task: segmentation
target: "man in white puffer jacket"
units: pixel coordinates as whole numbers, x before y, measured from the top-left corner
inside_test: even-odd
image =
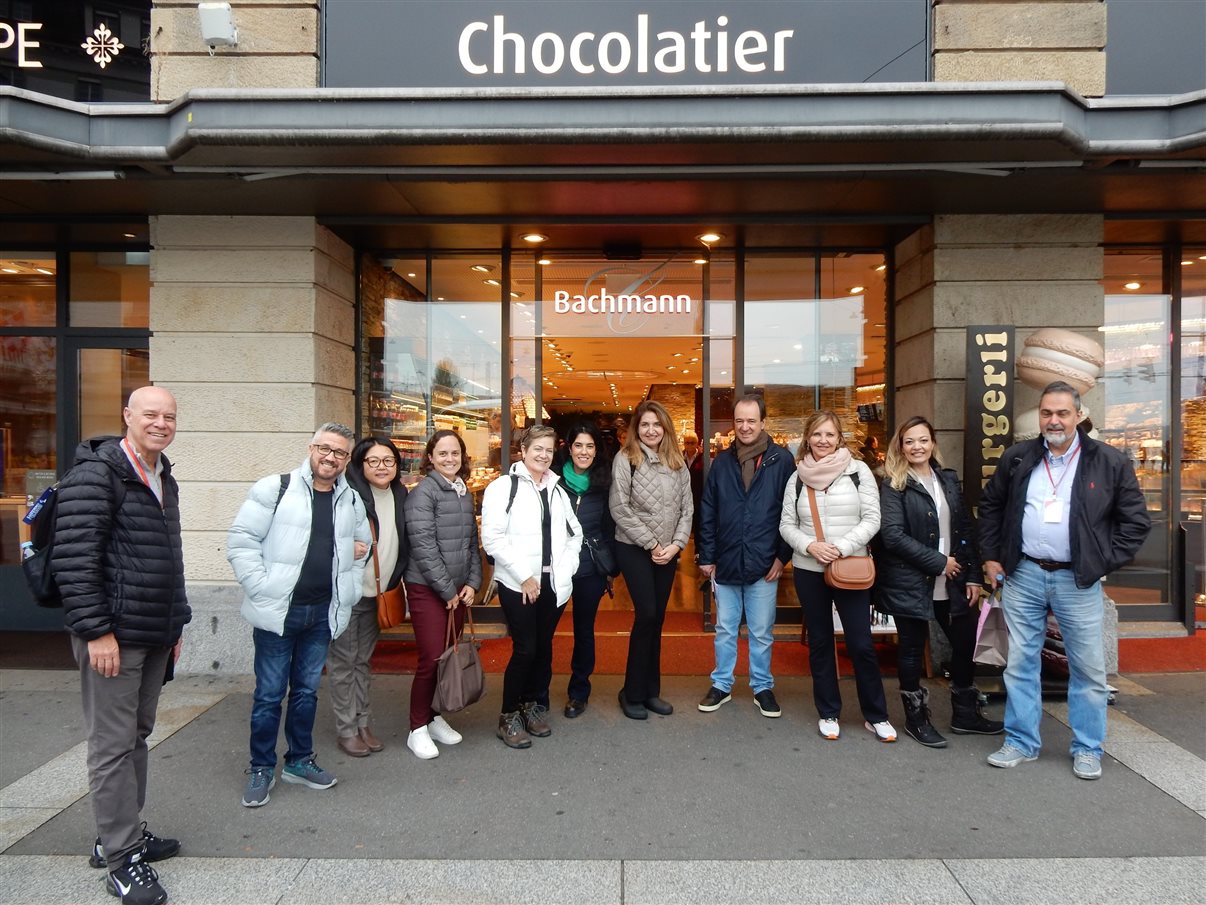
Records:
[[[330,641],[346,629],[353,604],[357,603],[371,535],[364,503],[343,476],[355,437],[351,429],[330,421],[319,427],[310,443],[308,459],[290,474],[265,476],[252,487],[228,534],[228,559],[245,593],[241,613],[253,626],[256,684],[251,715],[250,766],[241,804],[249,808],[265,805],[275,781],[276,749],[282,702],[288,690],[289,702],[285,725],[288,748],[280,778],[316,789],[331,788],[337,779],[315,763],[312,736],[317,704],[317,690]]]

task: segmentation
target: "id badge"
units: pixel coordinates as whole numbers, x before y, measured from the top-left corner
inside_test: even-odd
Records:
[[[1043,519],[1044,523],[1053,524],[1058,524],[1062,522],[1063,504],[1061,500],[1057,498],[1052,498],[1045,501],[1043,505]]]

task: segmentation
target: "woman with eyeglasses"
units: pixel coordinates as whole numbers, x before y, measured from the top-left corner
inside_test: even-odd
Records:
[[[374,540],[374,551],[364,572],[360,600],[353,606],[348,628],[329,646],[327,662],[328,684],[333,707],[340,750],[352,757],[364,757],[384,749],[384,745],[372,730],[370,702],[370,660],[380,634],[377,616],[377,593],[399,586],[409,557],[404,512],[407,491],[399,476],[399,454],[392,441],[385,437],[371,436],[361,440],[353,449],[345,477],[365,503]]]
[[[437,430],[427,442],[420,470],[427,476],[411,490],[406,502],[406,530],[410,543],[410,558],[405,570],[407,598],[420,659],[411,685],[409,749],[422,760],[439,756],[436,744],[455,745],[463,739],[432,706],[436,685],[437,662],[446,645],[448,611],[454,611],[455,631],[459,634],[463,626],[465,607],[471,605],[483,579],[474,502],[464,480],[471,473],[465,446],[460,436],[452,430]]]

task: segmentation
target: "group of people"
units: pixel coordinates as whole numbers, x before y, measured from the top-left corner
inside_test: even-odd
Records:
[[[1069,660],[1068,710],[1074,775],[1086,780],[1100,777],[1106,701],[1101,578],[1132,560],[1152,526],[1127,457],[1078,429],[1082,408],[1075,388],[1055,382],[1040,396],[1040,437],[1009,447],[986,486],[973,524],[954,472],[942,466],[933,425],[918,416],[901,423],[886,454],[882,487],[864,461],[851,457],[835,412],[813,413],[795,457],[766,433],[763,397],[742,396],[733,407],[734,442],[716,457],[701,487],[692,488],[694,451],[684,458],[667,411],[654,400],[639,404],[622,446],[610,463],[595,425],[574,425],[559,449],[553,429],[537,425],[522,434],[519,460],[484,493],[479,544],[490,558],[512,641],[496,735],[510,748],[523,748],[548,735],[553,634],[566,602],[573,599],[574,644],[564,717],[580,717],[590,700],[595,615],[613,577],[623,574],[635,611],[619,707],[632,720],[674,712],[660,692],[660,636],[680,557],[694,529],[699,570],[713,584],[716,607],[715,670],[698,710],[712,712],[731,700],[740,622],[748,624],[750,689],[763,716],[779,717],[770,658],[779,579],[789,559],[807,630],[818,730],[825,739],[839,739],[841,703],[833,642],[835,608],[845,635],[865,727],[883,742],[895,741],[871,633],[871,605],[894,617],[899,638],[898,675],[907,733],[928,748],[947,745],[931,722],[928,691],[920,682],[929,621],[936,620],[952,643],[952,731],[1006,735],[987,763],[1005,769],[1039,757],[1041,707],[1039,662],[1048,611],[1058,618]],[[319,679],[325,664],[340,750],[356,758],[383,750],[371,720],[369,660],[378,636],[377,594],[403,584],[420,654],[410,696],[408,749],[425,760],[463,739],[433,707],[437,659],[483,585],[467,452],[459,434],[441,429],[428,440],[422,460],[423,479],[408,491],[399,478],[400,453],[386,436],[356,439],[348,427],[326,422],[311,437],[306,458],[293,472],[265,477],[252,487],[229,532],[228,558],[244,593],[242,612],[253,627],[255,685],[243,806],[264,806],[276,781],[277,736],[286,699],[283,781],[326,790],[337,778],[316,762],[313,741]],[[185,594],[178,487],[164,451],[176,435],[177,401],[165,388],[145,386],[132,393],[123,414],[126,436],[85,440],[59,486],[52,565],[81,677],[90,782],[97,833],[89,864],[106,870],[106,888],[128,905],[160,905],[167,897],[152,864],[178,854],[180,841],[155,835],[143,820],[150,736],[162,685],[171,678],[190,611]],[[985,582],[998,589],[1011,638],[1004,723],[985,718],[972,678],[975,613]],[[873,589],[834,588],[824,578],[832,562],[874,551],[877,573]]]

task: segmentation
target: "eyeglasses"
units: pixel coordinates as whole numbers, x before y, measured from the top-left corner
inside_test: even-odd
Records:
[[[312,445],[311,448],[319,452],[322,457],[332,456],[338,461],[342,461],[348,458],[350,453],[341,449],[336,449],[326,445]]]
[[[371,468],[385,467],[387,468],[394,467],[397,463],[397,458],[392,457],[372,457],[364,459],[364,464]]]

